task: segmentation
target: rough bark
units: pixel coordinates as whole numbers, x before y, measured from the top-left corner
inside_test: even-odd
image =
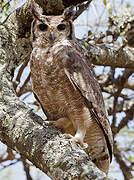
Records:
[[[57,129],[51,125],[44,124],[44,126],[41,125],[42,119],[36,115],[30,110],[17,98],[13,92],[13,89],[10,81],[8,81],[6,76],[2,75],[4,71],[1,71],[0,88],[0,137],[1,141],[8,145],[10,148],[14,149],[18,152],[23,155],[31,161],[35,166],[39,168],[44,172],[48,174],[53,180],[74,179],[105,179],[105,174],[99,170],[95,166],[89,159],[85,152],[83,151],[81,147],[70,140]]]
[[[70,6],[74,6],[79,4],[80,3],[86,2],[87,0],[74,0],[76,1],[68,0],[48,0],[50,1],[46,0],[35,0],[35,2],[39,4],[43,9],[45,13],[45,14],[52,15],[57,15],[62,13],[64,9]],[[93,0],[88,0],[90,2]]]
[[[10,44],[11,48],[15,48],[15,50],[16,58],[12,61],[18,61],[14,63],[17,65],[19,64],[28,58],[31,52],[31,45],[29,35],[30,37],[30,29],[32,18],[32,13],[30,7],[30,5],[31,1],[29,0],[22,8],[18,9],[12,14],[11,14],[7,20],[4,24],[0,26],[0,36],[2,44],[2,48],[3,50],[7,44],[8,46],[10,42]],[[118,46],[103,44],[99,45],[95,45],[87,43],[82,41],[81,43],[84,49],[84,52],[87,56],[90,62],[97,65],[99,65],[110,66],[115,67],[134,68],[134,48],[130,47],[126,47],[120,48]],[[2,49],[1,54],[2,58],[4,53]],[[13,44],[11,44],[11,39],[13,42]]]
[[[116,68],[116,67],[127,68],[134,68],[134,48],[128,46],[121,48],[117,46],[113,45],[102,44],[100,45],[95,45],[84,42],[80,42],[83,44],[84,48],[84,52],[88,58],[90,62],[91,62],[96,65],[109,66]]]

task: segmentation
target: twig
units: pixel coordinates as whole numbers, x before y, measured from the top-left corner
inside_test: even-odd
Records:
[[[11,162],[10,164],[6,165],[2,165],[2,168],[0,170],[1,171],[6,168],[15,164],[19,161],[17,158],[15,162]]]
[[[118,149],[117,144],[114,144],[114,154],[115,158],[119,165],[121,170],[122,170],[123,176],[124,174],[124,179],[126,180],[130,180],[132,177],[131,168],[128,166],[126,164],[122,158],[121,153],[122,152]]]
[[[7,150],[8,156],[5,158],[2,157],[6,154],[4,154],[0,159],[0,163],[10,160],[14,160],[15,159],[15,155],[13,153],[12,148],[11,150],[8,146]]]
[[[26,60],[21,66],[19,70],[16,78],[13,82],[13,86],[16,91],[16,89],[17,87],[20,82],[20,79],[23,72],[29,61],[30,60]]]
[[[2,13],[4,9],[8,4],[9,6],[9,3],[13,0],[10,0],[2,6],[0,13]]]
[[[92,0],[89,0],[85,5],[84,3],[78,6],[79,9],[77,10],[74,17],[73,18],[73,22],[76,18],[77,20],[77,17],[81,15],[89,6],[89,4],[90,4]]]
[[[26,79],[21,87],[19,85],[16,89],[16,92],[17,96],[21,96],[21,95],[30,91],[32,92],[32,87],[27,85],[30,80],[31,74],[31,72],[30,72]]]
[[[27,180],[33,180],[30,174],[30,166],[26,161],[26,157],[25,159],[22,155],[21,160],[24,166],[24,170],[26,174],[27,178]]]
[[[131,69],[126,69],[123,75],[116,80],[115,83],[116,86],[118,90],[117,91],[114,95],[114,99],[113,110],[113,119],[111,127],[112,125],[113,135],[114,137],[116,133],[114,131],[116,130],[115,126],[116,122],[116,110],[117,106],[116,108],[117,104],[119,95],[120,97],[121,92],[124,87],[125,84],[129,77],[133,72],[133,70]]]
[[[116,134],[123,128],[127,125],[128,121],[130,121],[134,119],[134,104],[133,104],[130,109],[129,109],[125,111],[126,115],[121,121],[118,126]]]

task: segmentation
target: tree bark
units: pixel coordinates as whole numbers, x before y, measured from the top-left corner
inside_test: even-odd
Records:
[[[3,56],[5,57],[6,52],[8,51],[6,47],[6,46],[10,46],[13,51],[15,54],[15,59],[13,54],[12,56],[12,60],[10,53],[6,53],[9,55],[10,62],[14,62],[14,68],[25,60],[28,59],[32,49],[31,47],[30,38],[30,28],[32,20],[32,13],[30,8],[31,4],[31,1],[29,0],[23,7],[17,10],[12,14],[9,17],[6,22],[5,21],[3,25],[0,25],[0,40],[1,42],[0,55],[3,62]],[[118,46],[103,44],[99,45],[95,45],[87,43],[88,42],[81,42],[83,49],[84,47],[84,53],[88,58],[91,63],[98,65],[110,66],[114,67],[133,68],[134,68],[134,48],[130,47],[126,47],[120,48]]]
[[[33,164],[44,172],[48,174],[53,180],[58,179],[56,180],[71,179],[105,179],[106,175],[102,172],[91,162],[89,158],[79,145],[74,143],[70,139],[66,139],[66,135],[63,135],[61,131],[52,126],[44,122],[44,124],[42,127],[42,119],[36,115],[29,109],[17,98],[13,92],[13,89],[10,81],[8,81],[6,75],[2,75],[4,68],[1,72],[0,85],[0,138],[3,143],[7,144],[7,146],[15,150],[30,160]]]
[[[35,2],[39,4],[43,9],[45,13],[45,14],[50,15],[58,15],[62,13],[64,9],[70,6],[74,6],[80,3],[86,2],[87,0],[73,0],[75,1],[69,0],[48,0],[50,1],[46,0],[35,0]],[[93,0],[88,0],[90,2]]]
[[[81,43],[84,47],[84,52],[90,62],[96,65],[109,66],[116,68],[116,67],[125,68],[134,68],[134,48],[127,46],[126,46],[122,48],[118,47],[119,46],[105,44],[95,45],[84,42],[81,42]]]

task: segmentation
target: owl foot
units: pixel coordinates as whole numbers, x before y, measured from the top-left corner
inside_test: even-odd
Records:
[[[84,149],[88,148],[88,144],[83,142],[82,140],[81,142],[81,139],[77,137],[74,136],[72,139],[74,141],[80,144],[83,149]]]
[[[46,121],[46,119],[44,123],[46,123],[48,127],[49,126],[54,125],[54,126],[59,128],[62,129],[62,126],[56,121]]]
[[[83,131],[78,131],[75,135],[75,136],[70,135],[72,134],[65,134],[65,138],[67,139],[71,139],[71,140],[76,142],[76,143],[80,144],[83,149],[84,149],[88,148],[88,144],[83,142],[84,136],[84,135]],[[54,126],[64,130],[70,125],[70,120],[69,122],[67,118],[61,118],[55,121],[45,121],[48,125],[52,125],[53,124]]]
[[[85,149],[89,148],[88,147],[88,144],[87,143],[83,143],[83,144],[82,148]]]
[[[46,121],[46,119],[43,123],[43,125],[47,125],[49,127],[53,125],[53,122],[49,121]]]
[[[71,123],[68,118],[64,117],[62,118],[60,118],[54,121],[48,121],[51,123],[55,126],[61,129],[66,130],[66,127],[67,129],[70,124]]]
[[[68,139],[73,139],[73,136],[70,134],[64,134],[65,138]]]
[[[77,143],[80,144],[83,149],[84,149],[88,148],[88,144],[86,143],[82,143],[79,141],[80,140],[70,134],[65,134],[65,138],[67,139],[71,139],[72,141]]]

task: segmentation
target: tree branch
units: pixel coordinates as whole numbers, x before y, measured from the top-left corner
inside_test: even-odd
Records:
[[[23,164],[25,173],[26,173],[27,180],[33,180],[30,174],[30,165],[27,163],[25,158],[23,157],[22,156],[21,160]]]
[[[116,144],[114,146],[114,155],[116,159],[117,163],[118,162],[121,169],[123,173],[125,180],[129,180],[133,177],[131,172],[131,168],[130,170],[129,166],[127,166],[125,162],[122,158],[121,153]]]
[[[134,48],[128,47],[128,46],[121,48],[117,47],[119,46],[105,44],[101,44],[97,45],[98,44],[92,44],[82,41],[81,42],[82,46],[84,50],[85,55],[86,55],[90,62],[96,65],[109,66],[113,67],[130,68],[134,68]]]
[[[31,46],[29,37],[30,35],[30,27],[32,19],[32,15],[30,7],[30,0],[23,6],[23,7],[17,10],[11,15],[9,17],[5,23],[4,22],[5,31],[9,31],[3,34],[3,28],[2,26],[0,27],[1,41],[5,41],[4,36],[7,36],[8,33],[7,42],[10,38],[15,44],[15,48],[12,43],[12,48],[19,49],[19,52],[17,52],[17,57],[12,61],[17,60],[16,64],[22,62],[28,58],[29,58],[31,51]],[[88,58],[90,62],[97,65],[101,65],[115,67],[130,68],[134,68],[134,49],[131,47],[125,46],[127,47],[119,48],[118,46],[112,45],[103,44],[95,45],[82,41],[81,43],[84,50],[84,54],[87,55]],[[17,41],[16,43],[11,35],[10,35],[13,30],[18,37],[17,36]],[[27,52],[26,58],[23,54],[25,53]]]
[[[70,6],[75,6],[79,4],[88,1],[86,0],[74,0],[76,1],[68,0],[48,0],[50,1],[46,0],[35,0],[35,2],[41,6],[45,12],[45,14],[52,15],[58,15],[62,13],[64,9]],[[93,0],[87,0],[90,2]]]
[[[32,111],[25,107],[23,103],[17,98],[13,92],[13,88],[11,85],[10,81],[8,81],[6,76],[1,73],[0,86],[0,138],[3,143],[7,144],[10,148],[14,149],[18,152],[23,155],[32,162],[35,166],[39,168],[44,172],[48,174],[53,180],[56,179],[62,180],[68,178],[85,179],[105,179],[105,174],[99,170],[97,168],[89,159],[89,158],[79,145],[74,143],[70,139],[66,139],[66,135],[63,135],[62,132],[44,122],[44,126],[41,125],[42,119],[33,113]]]
[[[117,129],[116,134],[123,128],[127,125],[129,121],[134,120],[134,102],[131,107],[128,107],[130,108],[125,111],[126,115],[119,124]]]
[[[76,10],[76,12],[73,18],[73,22],[76,18],[77,20],[77,17],[81,15],[89,6],[89,5],[92,1],[93,0],[89,0],[86,4],[82,4],[76,8],[78,8],[78,10]]]

